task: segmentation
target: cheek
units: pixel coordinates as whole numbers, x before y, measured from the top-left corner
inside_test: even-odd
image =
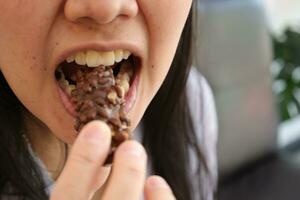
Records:
[[[154,74],[152,82],[153,80],[154,82],[157,76],[160,80],[164,78],[170,66],[172,61],[186,20],[191,6],[192,0],[167,0],[163,1],[159,0],[141,0],[140,3],[142,11],[145,17],[146,22],[148,26],[149,36],[149,45],[150,50],[148,55],[150,63],[150,67],[147,68],[153,72],[148,74]]]
[[[35,0],[20,0],[14,1],[0,0],[0,11],[1,15],[0,20],[0,66],[7,79],[11,86],[17,93],[21,91],[20,89],[26,86],[33,89],[29,91],[41,91],[46,79],[47,70],[44,53],[47,42],[47,33],[51,23],[51,16],[55,12],[55,8],[58,4],[58,0],[45,1]]]
[[[26,108],[42,121],[51,127],[55,127],[60,122],[66,122],[66,118],[62,118],[58,110],[55,106],[49,106],[49,99],[52,100],[53,96],[49,91],[54,91],[53,84],[54,76],[49,67],[48,56],[46,47],[48,46],[49,38],[48,34],[54,22],[61,0],[42,1],[40,0],[18,0],[14,1],[0,0],[0,11],[1,15],[0,20],[0,68],[10,86],[18,98]]]
[[[140,0],[139,5],[142,13],[143,13],[146,25],[147,25],[149,50],[147,63],[142,72],[141,78],[142,86],[139,90],[139,96],[140,102],[137,106],[135,112],[134,110],[135,115],[132,114],[133,123],[139,120],[152,99],[161,85],[169,69],[175,53],[180,37],[182,31],[191,6],[192,0],[163,0],[165,1],[157,0]]]
[[[20,73],[20,70],[24,72],[28,70],[32,70],[34,72],[37,59],[40,58],[39,53],[42,51],[39,47],[42,40],[42,34],[40,30],[40,24],[44,22],[40,16],[38,10],[36,3],[29,0],[24,3],[24,1],[9,1],[9,3],[4,3],[4,0],[0,0],[0,11],[1,15],[0,22],[0,65],[6,69],[9,73]],[[40,22],[37,22],[39,18]]]
[[[36,30],[38,30],[44,21],[40,14],[42,7],[40,10],[38,3],[28,0],[28,2],[19,1],[9,1],[9,3],[4,3],[5,0],[0,0],[0,8],[1,16],[0,21],[1,45],[3,45],[3,41],[7,40],[11,43],[20,46],[30,38],[32,43],[34,39],[38,39],[37,37],[33,38],[40,32]]]
[[[185,23],[191,6],[192,2],[191,0],[151,0],[153,1],[145,0],[139,0],[141,11],[144,15],[145,21],[147,25],[149,36],[149,46],[148,65],[144,71],[143,77],[147,85],[145,88],[145,92],[149,93],[154,95],[162,83],[170,67]]]
[[[30,58],[38,59],[42,56],[42,52],[47,44],[47,35],[50,28],[53,22],[53,17],[56,15],[60,0],[43,1],[37,0],[13,0],[15,1],[0,0],[0,11],[1,15],[0,20],[0,56],[5,55],[5,57],[12,56],[14,60],[23,61],[23,59],[32,59]],[[0,62],[4,62],[2,58]]]

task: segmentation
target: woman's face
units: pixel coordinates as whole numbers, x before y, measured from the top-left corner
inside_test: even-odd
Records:
[[[67,143],[72,143],[76,135],[74,129],[74,117],[68,112],[66,99],[62,97],[55,76],[58,64],[68,57],[76,53],[91,50],[97,50],[98,52],[113,51],[120,49],[130,51],[141,60],[141,67],[138,75],[139,79],[136,94],[130,99],[133,104],[128,112],[129,117],[132,122],[131,130],[136,127],[149,103],[161,85],[169,69],[186,19],[193,0],[46,0],[10,0],[0,0],[0,68],[11,88],[26,108],[43,123],[58,137]]]

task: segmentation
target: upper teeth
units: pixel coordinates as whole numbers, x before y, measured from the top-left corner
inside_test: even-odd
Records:
[[[128,59],[128,58],[131,54],[129,51],[125,50],[119,50],[102,52],[91,50],[87,50],[89,51],[82,51],[70,56],[65,60],[69,63],[76,61],[75,62],[79,65],[86,65],[89,67],[98,67],[99,65],[110,66],[114,64],[115,62],[119,62],[123,60],[124,59]]]

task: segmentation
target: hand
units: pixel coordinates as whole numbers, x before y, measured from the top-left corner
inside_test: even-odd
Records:
[[[115,154],[112,171],[109,178],[110,168],[102,166],[108,153],[111,137],[110,130],[107,125],[99,121],[93,121],[84,127],[75,142],[73,146],[65,167],[60,176],[55,184],[51,195],[50,200],[86,200],[91,199],[99,188],[103,189],[100,200],[139,200],[144,190],[146,200],[168,200],[175,199],[170,188],[164,180],[157,176],[149,177],[145,182],[146,166],[146,154],[144,148],[138,142],[132,141],[127,141],[120,145]]]

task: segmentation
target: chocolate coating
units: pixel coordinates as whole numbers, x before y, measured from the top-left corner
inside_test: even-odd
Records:
[[[72,91],[71,98],[76,106],[77,117],[76,119],[75,128],[78,132],[89,122],[93,120],[100,120],[108,124],[112,132],[112,139],[110,151],[105,163],[108,164],[112,162],[114,151],[121,143],[130,138],[129,130],[130,122],[126,115],[123,108],[124,106],[124,100],[118,95],[120,92],[118,87],[116,87],[116,83],[113,71],[110,67],[100,66],[96,68],[87,69],[83,72],[79,71],[72,78],[76,83],[76,89]]]

